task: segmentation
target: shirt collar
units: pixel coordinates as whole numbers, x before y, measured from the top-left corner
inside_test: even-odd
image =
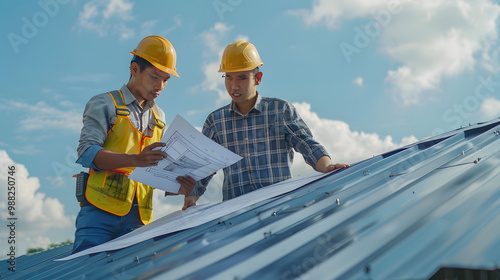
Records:
[[[139,105],[139,103],[135,97],[128,88],[125,83],[120,89],[122,93],[124,98],[125,104],[127,106],[133,103],[134,101],[138,103],[136,104]],[[154,100],[150,101],[147,101],[146,105],[144,109],[146,109],[146,107],[148,107],[152,108],[155,104]]]
[[[254,110],[258,112],[262,112],[263,106],[262,102],[262,98],[258,92],[257,93],[257,99],[254,105],[247,114],[247,115],[253,111]],[[229,107],[229,111],[233,111],[241,115],[242,115],[239,111],[234,102],[235,101],[232,101]]]

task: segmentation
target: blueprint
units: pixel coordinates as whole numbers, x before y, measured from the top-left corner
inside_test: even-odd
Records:
[[[155,237],[197,226],[210,221],[221,218],[228,214],[233,213],[262,201],[287,193],[338,171],[338,170],[328,173],[323,173],[315,172],[302,176],[286,180],[254,191],[232,199],[216,203],[197,205],[184,210],[179,210],[152,222],[151,223],[120,237],[61,259],[55,261],[61,261],[73,259],[82,256],[95,253],[120,249],[130,246]]]
[[[242,159],[240,156],[235,154],[203,135],[184,119],[181,116],[177,115],[165,133],[161,140],[167,145],[161,148],[168,156],[160,161],[157,166],[143,167],[137,167],[129,177],[131,179],[148,185],[155,188],[174,193],[178,192],[180,185],[175,179],[179,176],[183,176],[188,175],[197,181],[206,177],[225,167],[230,165]]]

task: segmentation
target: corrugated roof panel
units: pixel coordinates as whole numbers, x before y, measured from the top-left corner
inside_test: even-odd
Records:
[[[31,271],[45,270],[55,268],[59,266],[63,266],[65,264],[55,264],[53,260],[59,258],[66,256],[70,254],[72,248],[72,244],[68,244],[50,249],[45,251],[36,253],[31,255],[23,255],[16,258],[16,267],[15,265],[16,272],[12,272],[7,269],[11,266],[5,260],[1,262],[0,271],[0,278],[7,277],[10,279],[23,279],[22,276],[29,275]]]
[[[496,120],[443,134],[366,160],[291,192],[256,204],[199,226],[146,241],[124,249],[63,262],[51,262],[69,251],[57,255],[47,252],[18,258],[19,265],[21,261],[26,263],[16,274],[1,274],[7,279],[253,279],[400,279],[428,279],[442,267],[451,267],[492,270],[498,269],[500,264],[500,166],[500,122]]]

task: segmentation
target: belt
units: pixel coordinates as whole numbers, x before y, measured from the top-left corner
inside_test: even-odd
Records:
[[[83,201],[81,201],[81,207],[90,206],[92,205],[85,197]]]
[[[89,206],[93,206],[93,204],[91,204],[85,197],[83,201],[81,201],[81,207]],[[138,204],[135,198],[134,199],[135,204],[134,202],[132,206],[133,207],[138,207]]]

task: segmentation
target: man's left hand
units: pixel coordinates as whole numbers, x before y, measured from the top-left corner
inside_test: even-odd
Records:
[[[323,173],[325,173],[348,167],[349,167],[349,164],[335,163],[337,164],[331,164],[325,167],[322,171],[318,170],[319,171]]]
[[[178,193],[181,194],[188,196],[196,184],[196,181],[191,177],[187,175],[183,176],[178,176],[176,179],[177,182],[181,184],[181,186]]]
[[[329,156],[324,156],[320,158],[316,164],[316,170],[323,173],[327,173],[333,171],[344,168],[349,167],[349,164],[345,164],[339,163],[333,164]]]

